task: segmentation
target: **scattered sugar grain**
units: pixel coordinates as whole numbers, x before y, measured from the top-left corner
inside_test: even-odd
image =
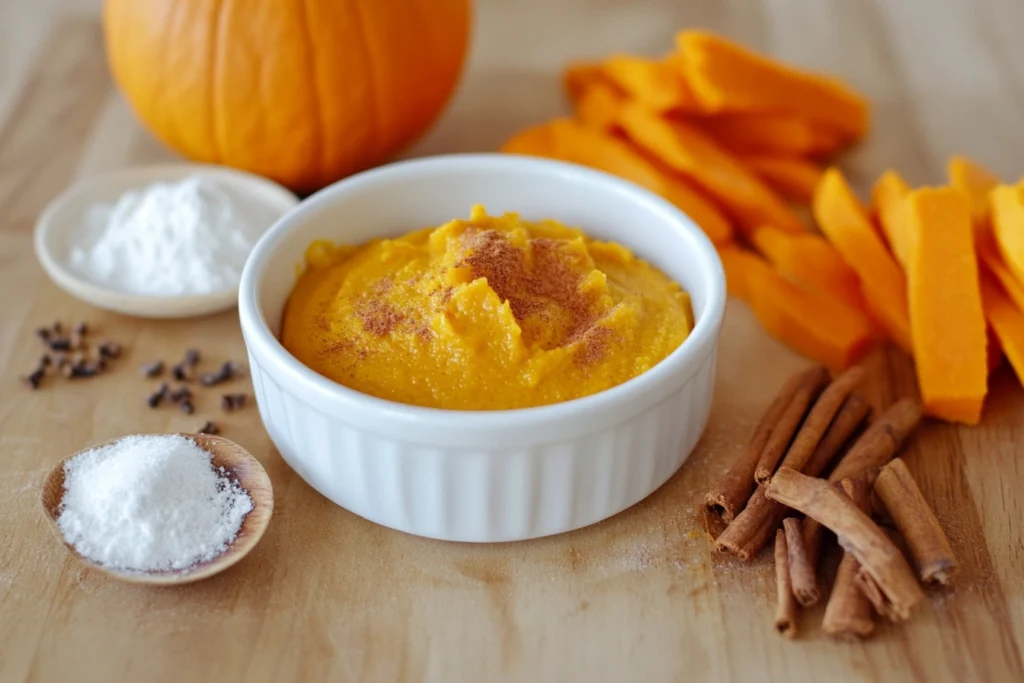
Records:
[[[253,509],[253,502],[247,492],[229,478],[223,468],[214,469],[209,453],[186,437],[175,435],[125,437],[114,444],[90,450],[65,463],[64,494],[57,523],[66,540],[83,556],[101,565],[117,569],[136,571],[182,570],[212,559],[226,550],[238,534],[245,516]]]

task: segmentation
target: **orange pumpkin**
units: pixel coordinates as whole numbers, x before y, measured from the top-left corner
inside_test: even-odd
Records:
[[[469,0],[251,0],[107,0],[103,11],[107,53],[114,78],[141,120],[166,144],[191,159],[229,165],[267,176],[299,191],[314,190],[347,175],[380,163],[413,142],[435,119],[454,90],[467,49],[470,17]]]

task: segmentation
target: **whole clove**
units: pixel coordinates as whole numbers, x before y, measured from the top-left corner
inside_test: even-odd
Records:
[[[56,351],[68,351],[72,350],[71,339],[65,336],[58,336],[56,337],[51,337],[48,342],[51,350]]]
[[[220,433],[220,429],[216,424],[211,421],[207,421],[198,431],[199,434],[216,435]]]
[[[122,347],[119,343],[109,340],[103,340],[98,345],[97,349],[100,357],[107,359],[116,359],[122,354]]]
[[[229,412],[239,409],[245,406],[247,398],[245,394],[241,393],[237,394],[224,394],[222,397],[221,406],[224,411]]]
[[[39,386],[41,379],[32,379],[36,377],[44,377],[49,372],[58,372],[70,379],[91,377],[99,374],[106,369],[109,361],[120,356],[122,352],[122,345],[112,340],[104,340],[95,345],[89,344],[85,338],[91,329],[86,321],[80,321],[71,326],[66,327],[59,321],[55,321],[50,327],[43,326],[36,329],[34,334],[46,347],[46,352],[40,357],[38,366],[32,374],[22,379],[34,389]]]
[[[21,379],[33,390],[37,389],[44,378],[45,372],[43,367],[39,367],[29,374]]]
[[[188,414],[192,414],[194,411],[194,405],[190,397],[181,400],[179,404],[179,408],[183,413]]]
[[[101,364],[97,361],[83,361],[75,363],[71,363],[64,367],[64,375],[70,379],[91,377],[97,375],[102,369]]]
[[[172,367],[171,372],[174,379],[179,382],[190,381],[194,378],[194,373],[192,367],[184,363],[178,363]]]
[[[184,360],[185,364],[189,366],[195,366],[199,363],[200,359],[200,354],[199,350],[194,348],[186,349]]]
[[[144,377],[151,378],[158,377],[163,373],[165,365],[163,360],[158,360],[145,364],[140,367],[140,372]]]
[[[166,382],[162,382],[154,393],[150,394],[147,398],[147,405],[151,408],[155,408],[167,397],[168,391],[168,386]]]
[[[193,395],[190,389],[184,385],[180,385],[178,388],[171,392],[169,396],[172,401],[176,402],[180,402],[192,399]]]
[[[222,365],[218,371],[205,373],[200,376],[199,381],[205,386],[213,386],[229,380],[233,378],[237,369],[237,365],[231,361],[227,361]]]

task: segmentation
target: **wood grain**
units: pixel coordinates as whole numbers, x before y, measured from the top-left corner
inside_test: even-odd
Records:
[[[170,158],[136,123],[113,87],[104,64],[95,0],[0,4],[0,390],[0,681],[124,680],[590,681],[1024,681],[1024,495],[1024,472],[1017,444],[1024,442],[1024,394],[1006,368],[997,372],[980,429],[927,423],[902,454],[947,532],[963,568],[952,590],[931,593],[923,610],[905,626],[880,625],[874,639],[862,644],[835,644],[818,633],[824,603],[802,615],[799,640],[788,643],[772,631],[774,583],[768,554],[749,567],[713,559],[695,514],[702,494],[741,452],[749,431],[784,379],[807,364],[760,331],[746,306],[731,301],[725,322],[713,412],[708,431],[684,468],[649,499],[600,525],[558,537],[498,546],[447,544],[391,532],[335,507],[299,480],[274,451],[253,408],[222,416],[218,394],[200,395],[195,416],[144,406],[150,386],[135,370],[145,360],[176,360],[188,346],[200,346],[211,363],[245,358],[235,313],[184,322],[145,322],[97,311],[70,298],[48,282],[32,256],[30,232],[40,209],[70,181],[96,172]],[[561,63],[618,50],[657,54],[668,48],[674,30],[689,25],[711,27],[787,59],[844,75],[876,103],[871,139],[843,161],[862,193],[882,169],[896,167],[913,183],[941,183],[946,156],[956,151],[975,157],[1008,179],[1024,175],[1024,44],[1017,35],[1024,22],[1024,4],[1013,0],[821,0],[817,2],[722,0],[612,2],[608,0],[478,2],[472,63],[445,118],[409,155],[493,149],[516,128],[565,111],[557,81]],[[276,511],[265,537],[252,554],[224,574],[190,586],[164,589],[120,584],[79,564],[53,539],[39,505],[39,488],[51,466],[67,452],[129,432],[193,431],[210,416],[263,463],[275,487]],[[83,320],[129,347],[118,371],[81,383],[64,382],[30,393],[17,382],[40,353],[30,329],[56,319]],[[913,390],[910,360],[892,351],[872,356],[866,394],[877,407]]]

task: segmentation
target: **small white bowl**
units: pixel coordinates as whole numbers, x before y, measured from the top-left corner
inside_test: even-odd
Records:
[[[239,311],[260,415],[280,454],[309,484],[336,503],[375,522],[414,534],[448,540],[487,542],[539,537],[575,529],[608,517],[643,499],[668,479],[686,459],[704,429],[711,407],[717,341],[725,306],[724,273],[713,246],[694,223],[666,201],[626,181],[575,165],[512,155],[456,155],[401,162],[350,177],[310,197],[271,228],[257,244],[244,269],[239,293]],[[341,386],[306,367],[285,350],[277,338],[283,310],[308,244],[317,237],[355,244],[465,217],[474,203],[483,203],[491,214],[517,210],[526,219],[552,218],[582,229],[593,237],[623,243],[681,284],[691,295],[697,325],[687,340],[661,363],[631,381],[594,395],[554,405],[506,411],[451,411],[412,406],[375,398]]]
[[[204,315],[231,308],[237,302],[237,287],[209,294],[162,297],[122,292],[85,279],[67,265],[75,231],[80,230],[87,211],[97,203],[112,203],[129,190],[138,189],[155,182],[174,182],[194,174],[208,175],[282,215],[299,203],[294,194],[274,182],[252,174],[220,166],[191,163],[169,164],[129,168],[81,180],[67,189],[50,203],[40,216],[35,227],[34,241],[37,258],[53,282],[70,294],[95,306],[131,316],[151,318],[178,318]]]

